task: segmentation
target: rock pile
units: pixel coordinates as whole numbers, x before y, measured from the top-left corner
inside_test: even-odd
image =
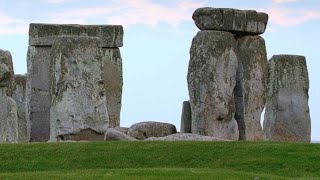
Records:
[[[51,101],[49,91],[49,80],[53,75],[49,73],[50,63],[51,56],[57,56],[57,54],[52,53],[52,48],[54,45],[57,37],[65,35],[72,35],[76,36],[85,35],[99,38],[99,51],[101,51],[101,58],[100,63],[103,74],[99,80],[100,84],[104,84],[104,92],[100,92],[107,98],[107,108],[109,112],[109,123],[110,127],[114,127],[119,126],[120,120],[121,99],[123,82],[122,77],[122,61],[119,49],[123,44],[123,30],[122,26],[104,25],[68,25],[46,24],[30,24],[29,34],[28,63],[27,97],[28,107],[28,111],[30,112],[31,132],[31,141],[45,141],[49,140],[50,132],[50,107]],[[76,68],[77,64],[70,63],[69,67]],[[86,70],[84,70],[82,75],[87,74]],[[61,57],[67,59],[69,57]]]
[[[301,56],[287,55],[274,55],[270,60],[268,64],[268,73],[269,71],[267,98],[264,126],[264,135],[265,139],[275,141],[310,142],[311,134],[311,123],[308,102],[308,95],[309,83],[307,67],[305,57]]]
[[[268,15],[264,13],[259,13],[255,11],[244,11],[233,9],[199,8],[194,12],[193,17],[195,23],[200,30],[193,39],[190,51],[190,59],[188,73],[188,85],[192,115],[192,133],[225,139],[238,140],[258,140],[262,139],[262,131],[260,123],[260,114],[264,108],[265,98],[266,64],[267,64],[266,49],[263,37],[257,36],[265,31],[268,19]]]
[[[14,100],[9,96],[7,95],[12,95],[14,87],[12,83],[13,82],[15,77],[14,77],[12,60],[11,55],[8,51],[4,51],[0,49],[0,143],[17,143],[18,141],[18,127],[17,110],[17,106]]]

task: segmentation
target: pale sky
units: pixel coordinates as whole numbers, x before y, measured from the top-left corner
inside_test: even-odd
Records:
[[[119,24],[124,26],[124,46],[120,48],[123,60],[124,82],[123,102],[122,106],[121,121],[121,126],[129,126],[136,122],[147,121],[159,121],[173,123],[180,130],[181,105],[183,101],[188,99],[187,83],[186,79],[189,59],[189,51],[192,39],[196,34],[198,30],[191,17],[195,9],[206,6],[224,8],[253,9],[269,13],[269,21],[266,33],[261,35],[266,39],[268,58],[275,54],[294,54],[306,56],[310,80],[309,101],[312,123],[312,141],[320,141],[320,113],[317,107],[320,99],[318,95],[320,87],[320,45],[320,0],[314,0],[89,0],[0,0],[0,49],[9,50],[13,56],[15,74],[23,74],[27,72],[26,57],[28,42],[28,25],[33,22],[42,23]]]

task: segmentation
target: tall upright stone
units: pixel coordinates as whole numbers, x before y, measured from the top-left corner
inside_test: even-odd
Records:
[[[7,87],[10,87],[11,83],[11,69],[7,64],[7,62],[5,58],[1,58],[0,61],[0,143],[17,143],[18,141],[18,133],[17,128],[18,130],[17,115],[17,107],[15,102],[11,97],[7,96],[8,90],[7,92]]]
[[[236,54],[237,48],[237,44],[233,34],[227,32],[206,30],[198,32],[196,36],[193,38],[190,53],[190,57],[188,73],[187,77],[191,109],[192,113],[192,133],[203,135],[211,136],[224,139],[238,140],[239,136],[237,121],[234,119],[235,109],[235,105],[233,91],[236,85],[236,75],[238,64],[238,58]]]
[[[6,78],[6,83],[8,83],[7,90],[7,95],[11,97],[15,88],[15,80],[13,64],[11,53],[8,51],[3,51],[1,48],[0,50],[0,62],[3,63],[8,67],[9,71],[9,76],[7,80]]]
[[[120,53],[115,50],[123,45],[123,27],[118,25],[88,25],[66,24],[41,24],[31,23],[29,30],[28,66],[27,95],[27,105],[28,116],[30,116],[31,128],[31,141],[45,141],[49,140],[50,132],[50,110],[49,81],[50,52],[53,44],[57,36],[64,35],[74,35],[79,36],[83,34],[100,38],[101,47],[106,54],[105,62],[110,62],[110,57],[114,58],[110,64],[116,62],[110,69],[118,75],[117,78],[120,82],[116,82],[117,85],[109,85],[112,86],[122,86],[122,75],[117,74],[120,68],[122,73],[122,67],[119,61]],[[110,93],[106,92],[108,98],[110,94],[117,94],[119,98],[110,98],[110,102],[109,105],[113,108],[110,119],[115,119],[116,123],[113,124],[118,124],[121,120],[113,117],[120,117],[121,97],[122,92],[114,93]],[[108,86],[108,80],[105,80],[105,86]],[[117,55],[111,56],[112,52]],[[117,89],[120,91],[123,89],[119,88]]]
[[[106,103],[103,76],[103,62],[101,51],[101,46],[100,39],[96,37],[82,36],[58,36],[54,42],[51,52],[50,71],[50,97],[51,101],[50,114],[50,137],[51,141],[68,140],[98,140],[100,137],[103,141],[104,133],[108,129],[109,118]]]
[[[30,124],[29,119],[27,116],[27,111],[26,113],[27,108],[26,99],[26,85],[27,77],[24,75],[15,75],[15,79],[16,85],[15,91],[13,93],[12,97],[15,101],[17,105],[17,109],[18,127],[18,141],[21,142],[29,142],[30,140]]]
[[[263,38],[259,36],[241,36],[237,38],[239,63],[237,74],[237,83],[234,94],[235,92],[236,111],[235,118],[237,121],[239,129],[239,139],[242,140],[252,140],[250,141],[262,140],[262,129],[260,121],[261,114],[264,108],[266,100],[266,89],[267,67],[267,58],[265,42]]]
[[[311,136],[311,125],[310,114],[308,104],[308,100],[309,80],[305,56],[287,55],[275,55],[268,61],[267,99],[264,124],[264,137],[266,140],[279,141],[308,142],[310,142]]]
[[[181,123],[180,132],[183,133],[191,133],[192,116],[190,103],[189,101],[185,101],[183,102],[181,118]]]

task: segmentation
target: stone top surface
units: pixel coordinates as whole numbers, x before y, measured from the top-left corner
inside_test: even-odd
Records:
[[[54,41],[56,36],[63,35],[80,35],[85,34],[89,36],[93,36],[101,38],[102,47],[123,47],[123,37],[124,31],[122,25],[91,25],[69,24],[49,24],[31,23],[29,29],[29,45],[38,46],[51,46]]]
[[[256,35],[264,33],[267,25],[268,19],[268,14],[262,12],[258,12],[254,10],[242,10],[227,8],[222,8],[202,7],[204,8],[199,8],[195,10],[192,17],[195,22],[196,26],[201,30],[212,30],[225,31],[233,33],[239,35]]]

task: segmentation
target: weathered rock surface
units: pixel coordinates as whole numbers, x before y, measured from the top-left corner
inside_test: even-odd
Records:
[[[193,39],[190,51],[190,57],[188,73],[188,85],[192,117],[192,133],[224,139],[238,140],[239,136],[237,121],[234,119],[235,109],[235,105],[233,91],[236,84],[236,75],[238,64],[238,58],[236,54],[237,45],[234,37],[231,33],[218,31],[200,31]]]
[[[11,77],[10,69],[11,68],[6,65],[6,62],[0,61],[0,143],[14,143],[18,142],[18,130],[17,132],[18,127],[17,116],[17,107],[15,102],[11,97],[7,96],[7,87],[9,87],[11,83],[12,82],[8,81]]]
[[[90,135],[99,136],[107,130],[109,121],[107,108],[106,107],[106,98],[104,94],[104,86],[102,78],[103,73],[102,69],[103,63],[99,38],[86,36],[61,36],[56,38],[51,51],[50,74],[50,95],[51,99],[50,118],[50,140],[55,141],[60,139],[65,140],[65,136],[74,135],[73,137],[66,140],[75,140],[78,134],[85,130],[91,132],[96,132]],[[94,137],[85,137],[80,140],[85,140],[94,139]]]
[[[144,140],[147,141],[230,141],[228,140],[217,138],[210,136],[204,136],[196,134],[186,133],[177,133],[168,136],[162,137],[151,137]]]
[[[63,35],[76,35],[80,36],[81,34],[85,34],[91,36],[99,37],[101,42],[101,47],[123,47],[123,27],[119,25],[90,25],[68,24],[45,24],[31,23],[29,29],[29,45],[36,46],[49,46],[53,45],[56,36]]]
[[[114,128],[112,127],[116,127],[120,125],[120,113],[121,109],[122,89],[123,84],[122,67],[122,60],[119,48],[102,48],[103,56],[103,60],[104,64],[103,69],[103,78],[105,86],[105,93],[107,100],[107,106],[109,117],[109,127]]]
[[[265,42],[263,38],[259,36],[243,36],[238,38],[237,39],[238,45],[238,49],[239,65],[237,75],[237,84],[235,89],[235,93],[236,111],[235,118],[237,121],[239,129],[239,140],[249,140],[251,141],[262,140],[262,129],[260,121],[261,114],[265,105],[266,99],[266,89],[267,67],[267,58]]]
[[[105,135],[104,140],[109,141],[111,140],[116,141],[114,140],[123,141],[136,141],[138,140],[128,135],[113,128],[108,128],[106,132],[105,131]]]
[[[191,125],[192,121],[191,116],[191,111],[190,102],[188,101],[184,101],[183,103],[181,119],[181,123],[180,132],[185,133],[191,133]]]
[[[177,133],[176,127],[172,124],[159,122],[148,121],[146,122],[142,122],[134,124],[129,128],[128,135],[136,139],[143,140],[150,137],[162,137]]]
[[[121,132],[125,134],[128,134],[129,128],[125,127],[121,127],[117,126],[118,127],[114,127],[114,129]]]
[[[192,17],[195,22],[196,26],[201,30],[212,30],[225,31],[240,35],[255,35],[264,33],[267,25],[268,19],[268,14],[254,11],[256,10],[242,10],[222,8],[217,8],[205,7],[197,9],[194,13]]]
[[[50,106],[49,83],[49,73],[50,55],[51,47],[41,47],[29,46],[28,50],[27,61],[28,69],[27,86],[26,91],[27,115],[27,119],[30,119],[31,129],[31,137],[30,141],[35,142],[45,142],[49,140],[50,134]]]
[[[26,103],[26,83],[27,77],[23,75],[15,75],[16,87],[14,92],[13,93],[12,97],[16,103],[17,105],[18,128],[18,141],[21,142],[29,142],[30,140],[30,123],[28,118],[27,120]]]
[[[0,83],[0,87],[4,85],[2,84],[6,84],[7,90],[7,95],[11,97],[15,88],[15,79],[13,65],[12,57],[10,52],[8,51],[4,51],[0,49],[0,63],[4,63],[8,68],[9,71],[8,78],[7,78],[3,81]]]
[[[267,97],[264,125],[264,138],[268,140],[277,141],[309,142],[311,138],[311,125],[310,114],[308,104],[308,97],[309,81],[307,67],[305,57],[292,55],[274,55],[268,63],[268,68]]]

